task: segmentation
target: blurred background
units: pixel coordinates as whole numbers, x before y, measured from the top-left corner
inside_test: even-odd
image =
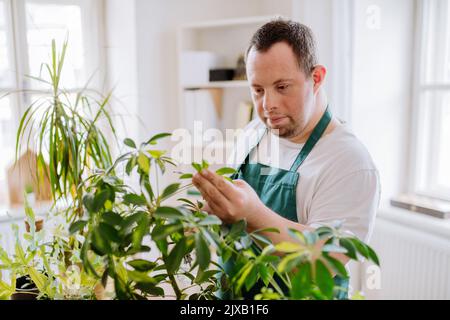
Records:
[[[90,79],[89,88],[103,92],[113,91],[114,97],[111,108],[119,137],[144,141],[154,134],[182,128],[193,131],[195,121],[201,121],[203,129],[215,128],[224,133],[226,129],[242,128],[253,116],[250,95],[241,60],[251,36],[259,26],[278,15],[307,24],[316,35],[320,63],[328,67],[326,89],[333,112],[348,124],[367,147],[380,171],[382,187],[382,199],[371,241],[381,260],[381,271],[365,264],[352,265],[352,289],[363,293],[367,299],[450,299],[450,141],[450,2],[446,0],[230,0],[226,1],[212,0],[0,0],[0,158],[0,243],[8,248],[11,217],[20,217],[24,175],[18,175],[14,168],[16,134],[20,119],[29,103],[46,92],[42,85],[25,75],[39,76],[42,62],[49,61],[52,38],[61,45],[67,36],[69,44],[62,83],[69,92],[82,88]],[[212,147],[224,151],[229,147],[226,142],[216,142]]]

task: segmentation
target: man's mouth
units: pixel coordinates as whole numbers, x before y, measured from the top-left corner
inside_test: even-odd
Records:
[[[267,119],[271,125],[277,125],[281,123],[285,118],[286,120],[286,116],[274,116],[272,117],[268,117]]]

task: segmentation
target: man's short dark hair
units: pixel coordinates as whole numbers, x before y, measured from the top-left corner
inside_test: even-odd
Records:
[[[292,49],[298,61],[299,66],[308,78],[317,62],[316,51],[316,46],[314,36],[310,28],[300,23],[290,20],[285,20],[281,18],[269,22],[260,27],[255,33],[252,38],[246,53],[246,57],[252,48],[259,52],[267,52],[275,43],[282,42],[286,42]]]

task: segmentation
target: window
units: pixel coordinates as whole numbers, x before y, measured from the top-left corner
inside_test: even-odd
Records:
[[[83,87],[91,76],[95,75],[89,85],[97,90],[100,86],[100,75],[97,71],[100,66],[99,23],[98,19],[99,7],[99,1],[87,0],[0,0],[0,149],[2,154],[0,158],[0,205],[8,202],[6,169],[13,164],[15,152],[15,136],[20,117],[30,103],[38,96],[44,93],[42,85],[26,75],[39,76],[42,62],[48,62],[50,58],[51,39],[55,39],[60,48],[67,36],[69,43],[64,68],[62,83],[68,91]],[[22,94],[4,96],[9,92],[22,91]],[[23,89],[33,89],[27,91]]]
[[[419,8],[419,23],[420,29],[418,43],[420,50],[418,55],[417,72],[415,79],[415,121],[413,127],[416,134],[416,144],[414,149],[416,162],[413,166],[415,171],[415,179],[414,183],[415,193],[442,199],[450,200],[450,3],[446,0],[426,0],[418,2]]]

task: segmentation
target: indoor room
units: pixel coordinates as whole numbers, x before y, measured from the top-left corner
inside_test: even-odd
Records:
[[[450,0],[186,0],[0,0],[0,300],[51,299],[116,300],[239,300],[450,300]]]

